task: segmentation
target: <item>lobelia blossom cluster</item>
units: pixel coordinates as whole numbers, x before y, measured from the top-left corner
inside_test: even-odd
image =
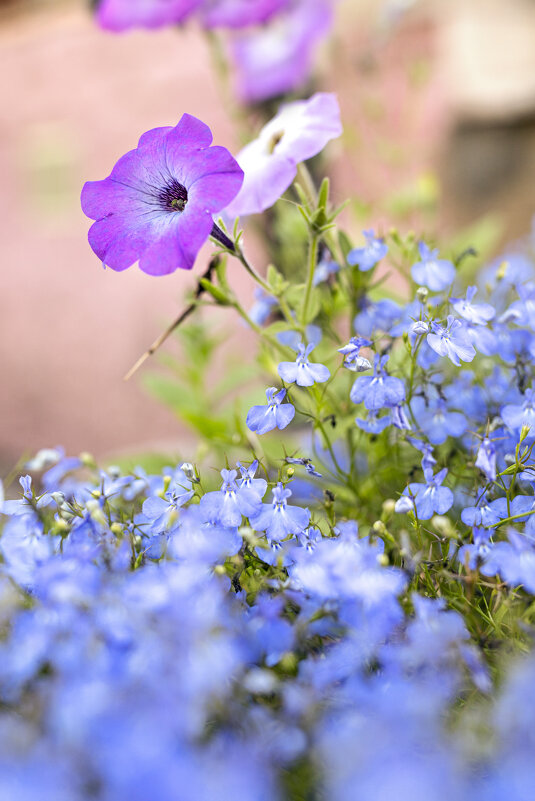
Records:
[[[181,25],[196,18],[205,29],[212,31],[218,29],[225,31],[229,45],[228,50],[235,69],[236,89],[242,100],[249,103],[258,102],[292,92],[305,84],[312,70],[318,46],[332,31],[335,0],[314,0],[313,4],[306,0],[97,0],[96,21],[103,29],[117,33],[139,28],[154,30],[166,26]]]
[[[253,320],[221,281],[216,290],[261,339],[267,403],[246,408],[239,398],[221,431],[220,479],[204,465],[175,464],[156,474],[110,468],[99,472],[89,458],[69,458],[59,447],[36,454],[16,491],[0,495],[0,612],[3,624],[0,642],[0,796],[108,801],[175,801],[183,786],[195,800],[293,801],[297,798],[360,799],[528,801],[535,781],[531,685],[535,677],[532,635],[535,586],[535,289],[532,244],[527,241],[464,281],[464,258],[393,230],[382,238],[367,229],[363,248],[339,230],[324,182],[314,203],[300,205],[308,234],[306,274],[285,277],[272,264]],[[85,185],[83,207],[95,219],[90,244],[114,270],[139,260],[142,269],[158,274],[191,265],[198,247],[214,229],[213,215],[244,199],[243,215],[271,203],[265,178],[272,172],[278,198],[311,150],[307,120],[323,120],[326,143],[339,130],[338,106],[331,95],[319,95],[283,112],[267,138],[275,146],[256,176],[221,148],[213,148],[207,126],[186,114],[176,128],[151,131],[119,162],[108,180]],[[389,264],[400,264],[407,279],[406,295],[394,299],[380,280]]]

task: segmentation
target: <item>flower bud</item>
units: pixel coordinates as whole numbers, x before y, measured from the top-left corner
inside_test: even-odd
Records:
[[[189,462],[185,462],[180,465],[180,469],[185,473],[187,479],[193,483],[199,483],[199,479],[197,476],[196,471],[193,465]]]
[[[416,296],[419,302],[423,304],[427,303],[428,295],[428,290],[425,286],[420,286],[416,291]]]

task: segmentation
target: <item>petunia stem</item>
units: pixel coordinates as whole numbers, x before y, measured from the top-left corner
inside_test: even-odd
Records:
[[[207,268],[197,283],[193,302],[188,305],[168,328],[160,335],[137,361],[124,377],[125,381],[129,380],[137,371],[148,358],[154,354],[176,329],[180,325],[190,316],[197,306],[197,301],[203,293],[204,289],[201,283],[202,279],[210,280],[213,273],[219,263],[219,256],[215,256],[209,263]]]

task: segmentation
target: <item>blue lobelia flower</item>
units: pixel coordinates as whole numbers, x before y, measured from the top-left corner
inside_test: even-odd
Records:
[[[294,417],[295,413],[295,407],[290,403],[281,403],[286,394],[286,390],[282,389],[278,391],[275,387],[271,387],[266,390],[267,405],[257,405],[252,407],[247,414],[246,423],[250,430],[260,435],[268,432],[276,428],[281,430],[287,427]]]
[[[422,241],[418,245],[421,261],[414,264],[411,269],[411,274],[415,282],[426,287],[436,292],[444,290],[454,281],[455,275],[455,268],[451,261],[443,259],[438,259],[438,249],[430,249],[426,243]]]
[[[383,239],[376,237],[373,230],[367,230],[363,232],[367,244],[362,248],[357,248],[350,251],[347,257],[348,263],[353,266],[358,266],[361,271],[368,271],[374,267],[388,252],[388,247]]]
[[[237,471],[224,469],[220,472],[223,482],[220,490],[206,493],[202,498],[200,504],[200,510],[205,521],[214,524],[218,524],[225,527],[235,527],[241,525],[243,515],[248,518],[257,514],[262,504],[258,493],[247,487],[238,487],[236,480]]]
[[[340,269],[339,264],[332,259],[329,255],[325,255],[319,262],[314,273],[313,280],[313,286],[316,286],[321,283],[328,281],[329,277],[336,274]]]
[[[470,323],[477,325],[486,325],[489,320],[493,319],[496,313],[494,307],[490,304],[474,304],[472,301],[477,291],[477,286],[471,286],[466,289],[466,298],[450,298],[450,303],[458,314]]]
[[[468,422],[465,416],[459,412],[448,411],[446,401],[439,397],[426,402],[421,396],[413,399],[412,408],[414,416],[422,430],[433,445],[444,443],[449,436],[458,437],[465,433],[468,427]]]
[[[440,486],[449,471],[445,467],[434,476],[431,467],[424,467],[424,473],[425,483],[410,483],[396,503],[395,510],[399,512],[405,512],[415,509],[419,519],[425,520],[429,519],[435,514],[443,515],[451,508],[454,498],[452,491],[448,488]]]
[[[461,361],[468,362],[472,361],[476,352],[470,340],[469,334],[466,327],[460,320],[456,319],[451,315],[447,316],[447,325],[444,327],[435,322],[430,323],[431,331],[427,336],[427,342],[432,349],[441,356],[447,356],[456,366],[460,366]]]
[[[240,462],[237,462],[237,466],[241,474],[241,480],[239,480],[239,488],[246,488],[252,490],[262,499],[267,489],[267,481],[262,478],[255,478],[256,472],[258,468],[258,460],[255,459],[248,467],[244,467]]]
[[[310,510],[287,505],[287,500],[292,494],[290,490],[283,487],[280,481],[272,491],[273,499],[271,504],[262,504],[258,512],[254,515],[249,517],[251,525],[256,531],[265,531],[268,540],[275,540],[279,541],[290,535],[297,535],[306,529],[310,520]]]
[[[497,472],[496,467],[496,449],[491,440],[486,436],[482,441],[478,450],[475,465],[478,468],[484,473],[488,481],[495,481]]]
[[[315,383],[324,383],[330,378],[330,371],[325,365],[312,363],[309,361],[308,356],[315,346],[313,343],[306,346],[302,343],[298,344],[298,355],[295,362],[281,362],[278,366],[278,372],[280,377],[288,383],[295,383],[299,386],[311,386]]]
[[[337,350],[344,355],[343,366],[348,369],[354,372],[363,372],[371,368],[371,363],[364,357],[360,356],[360,349],[363,347],[369,347],[373,344],[371,340],[364,337],[357,336],[351,338],[348,344]]]
[[[179,509],[193,497],[194,491],[184,491],[180,492],[172,491],[167,491],[162,498],[156,495],[148,497],[144,502],[142,507],[142,511],[148,523],[148,530],[153,535],[166,534],[178,527],[179,517]]]
[[[254,291],[255,302],[249,312],[249,317],[256,325],[261,326],[265,323],[272,311],[274,306],[278,305],[277,299],[273,296],[268,294],[260,287],[256,287]]]
[[[518,433],[523,426],[529,426],[531,431],[527,438],[532,439],[535,435],[535,390],[529,387],[524,394],[524,401],[520,404],[507,404],[501,410],[501,416],[504,422],[509,429]]]
[[[384,367],[388,360],[388,355],[380,356],[376,354],[374,365],[374,376],[362,376],[356,379],[350,393],[351,400],[356,403],[364,402],[365,407],[370,411],[377,411],[384,407],[394,407],[402,403],[405,399],[405,388],[401,379],[390,376],[386,373]]]

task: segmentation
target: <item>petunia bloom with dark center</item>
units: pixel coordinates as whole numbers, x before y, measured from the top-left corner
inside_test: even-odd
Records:
[[[109,177],[101,181],[87,182],[83,188],[81,200],[84,213],[95,221],[89,232],[89,243],[96,254],[106,266],[120,272],[138,261],[141,269],[150,275],[165,275],[179,268],[191,269],[200,248],[211,234],[228,246],[233,247],[214,224],[213,215],[221,211],[237,194],[243,182],[243,171],[227,149],[211,145],[213,135],[205,124],[189,114],[184,114],[176,127],[157,128],[147,132],[140,139],[137,148],[124,155],[116,164]]]

